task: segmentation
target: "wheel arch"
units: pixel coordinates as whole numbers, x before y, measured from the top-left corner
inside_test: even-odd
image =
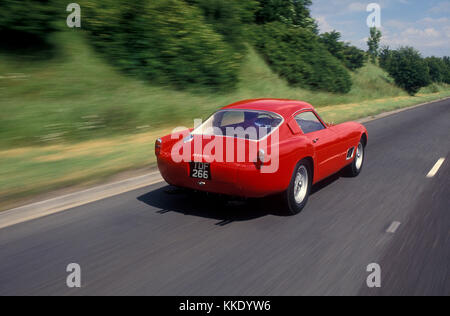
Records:
[[[367,145],[368,139],[367,134],[368,133],[364,132],[361,137],[362,143],[365,148]]]
[[[315,169],[314,161],[313,157],[309,156],[307,156],[301,159],[297,162],[297,165],[302,161],[304,160],[308,162],[311,174],[311,183],[314,183],[314,179]]]

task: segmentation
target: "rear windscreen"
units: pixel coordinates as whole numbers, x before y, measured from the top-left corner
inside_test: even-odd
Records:
[[[240,110],[224,110],[216,113],[212,116],[193,132],[194,135],[224,136],[242,138],[254,140],[259,140],[269,135],[282,123],[283,119],[278,115],[272,112]]]

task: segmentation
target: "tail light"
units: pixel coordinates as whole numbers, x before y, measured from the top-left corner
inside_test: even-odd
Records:
[[[158,138],[155,143],[155,155],[158,156],[160,155],[162,144],[162,140],[159,138]]]

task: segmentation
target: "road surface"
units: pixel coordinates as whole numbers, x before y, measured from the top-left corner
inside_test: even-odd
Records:
[[[246,202],[234,201],[224,205],[198,195],[190,196],[169,190],[163,183],[119,195],[56,214],[5,228],[0,230],[0,295],[284,295],[450,295],[450,166],[448,161],[450,148],[450,99],[410,110],[368,123],[369,143],[364,170],[357,179],[335,176],[316,186],[307,208],[296,217],[284,217],[274,199]],[[66,286],[66,266],[74,262],[81,266],[82,287],[74,290]],[[381,288],[367,288],[366,281],[369,274],[366,269],[372,262],[381,266]],[[439,158],[447,158],[433,176],[427,177]]]

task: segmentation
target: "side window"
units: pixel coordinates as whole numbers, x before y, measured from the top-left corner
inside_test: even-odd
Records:
[[[304,133],[307,134],[313,132],[314,132],[325,129],[325,127],[320,121],[314,113],[307,111],[309,112],[304,112],[296,116],[295,119]]]

